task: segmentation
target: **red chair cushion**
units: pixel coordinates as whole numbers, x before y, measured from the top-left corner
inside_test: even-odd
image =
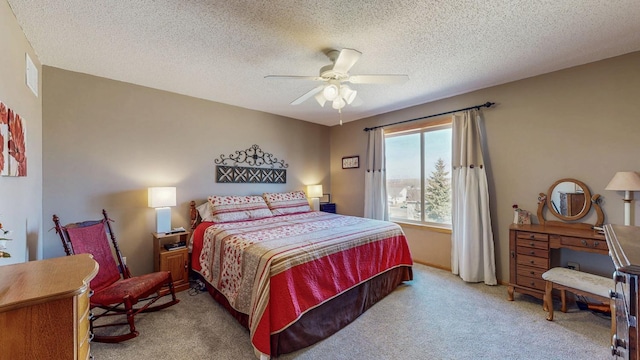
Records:
[[[67,225],[66,229],[68,236],[73,248],[74,253],[78,254],[85,253],[90,253],[99,265],[99,270],[96,276],[90,283],[91,288],[96,292],[109,286],[121,278],[119,270],[114,258],[107,236],[106,229],[103,221],[93,225],[78,227]]]
[[[170,272],[166,271],[162,271],[134,277],[118,281],[107,287],[99,291],[94,291],[93,295],[90,299],[91,304],[105,306],[116,304],[122,302],[125,296],[130,296],[132,305],[136,303],[141,299],[146,297],[158,291],[163,285],[168,283],[170,278]]]

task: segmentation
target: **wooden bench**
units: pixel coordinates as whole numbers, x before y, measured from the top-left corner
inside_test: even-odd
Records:
[[[566,295],[565,290],[577,295],[590,297],[612,305],[612,300],[609,295],[609,290],[614,289],[615,284],[612,278],[608,278],[592,274],[560,267],[555,267],[542,274],[542,278],[546,280],[545,293],[543,300],[543,309],[548,312],[546,320],[553,321],[553,302],[552,293],[553,289],[559,289],[561,296],[561,312],[567,312]]]

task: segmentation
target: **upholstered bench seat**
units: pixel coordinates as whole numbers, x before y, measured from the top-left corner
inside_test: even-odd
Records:
[[[548,311],[547,320],[553,321],[553,307],[552,292],[554,288],[560,290],[562,305],[561,311],[567,312],[565,290],[577,295],[591,297],[606,303],[610,303],[609,290],[614,289],[615,285],[613,279],[592,274],[560,267],[549,269],[549,270],[542,274],[542,278],[546,280],[546,284],[543,308]]]

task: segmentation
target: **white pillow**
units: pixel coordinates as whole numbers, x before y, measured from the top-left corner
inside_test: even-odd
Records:
[[[196,208],[201,218],[201,221],[206,222],[214,222],[213,217],[209,201],[208,201],[196,207]]]
[[[290,191],[292,192],[276,193],[264,193],[263,197],[272,213],[275,215],[281,215],[305,212],[311,211],[308,201],[304,192],[302,191]]]
[[[208,198],[213,219],[212,221],[220,223],[225,222],[251,220],[274,216],[264,200],[261,196],[214,196]]]

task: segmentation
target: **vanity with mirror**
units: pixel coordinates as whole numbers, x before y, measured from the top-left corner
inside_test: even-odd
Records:
[[[508,289],[508,300],[514,300],[514,292],[518,292],[531,295],[542,299],[545,291],[545,282],[542,278],[542,273],[555,266],[552,254],[554,250],[563,248],[608,255],[608,249],[605,238],[600,229],[604,221],[604,215],[600,206],[600,195],[596,194],[592,195],[587,185],[576,179],[565,178],[554,182],[546,193],[540,193],[538,199],[537,217],[540,224],[529,224],[525,225],[511,224],[510,229],[509,251],[510,261],[510,279]],[[579,222],[593,210],[596,214],[596,219],[594,224]],[[546,219],[548,213],[558,220]]]

